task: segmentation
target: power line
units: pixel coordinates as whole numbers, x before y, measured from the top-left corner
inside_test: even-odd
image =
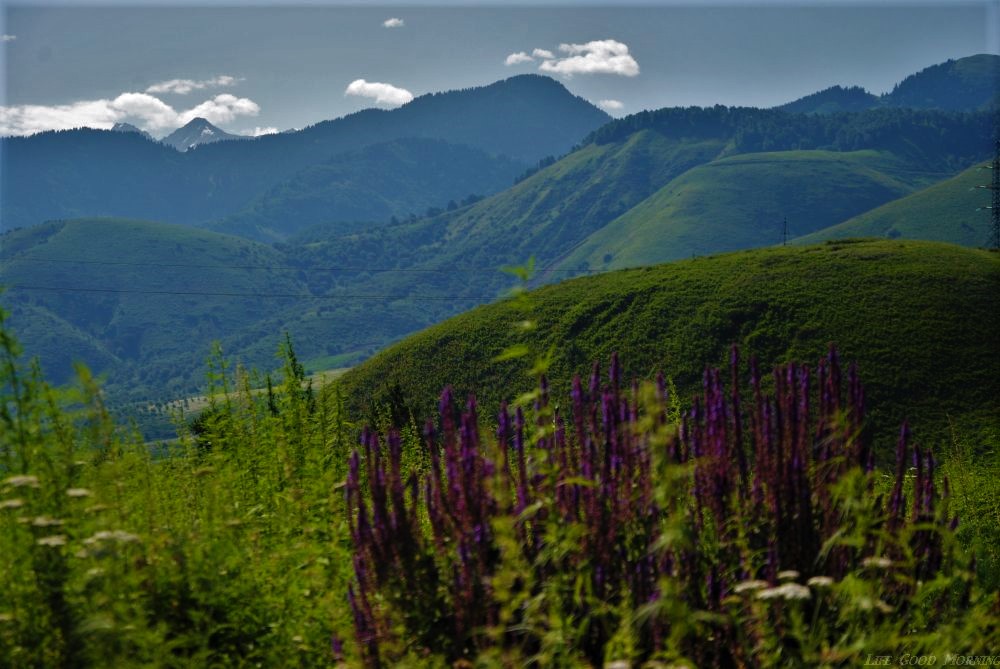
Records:
[[[323,295],[280,293],[247,293],[194,291],[156,290],[145,290],[106,288],[86,288],[63,286],[43,286],[20,284],[10,284],[6,289],[15,290],[79,293],[98,293],[193,296],[232,297],[259,299],[273,298],[284,299],[319,300],[375,300],[388,301],[403,300],[426,301],[470,301],[491,302],[503,296],[459,296],[401,295],[357,294]]]
[[[31,256],[19,256],[7,260],[8,262],[19,259],[41,262],[74,264],[174,268],[209,269],[226,269],[313,272],[420,273],[492,273],[484,268],[457,267],[441,268],[395,268],[363,267],[311,267],[252,265],[221,265],[203,264],[114,261],[43,258]],[[556,273],[571,273],[582,274],[599,273],[600,270],[549,269],[540,271]]]

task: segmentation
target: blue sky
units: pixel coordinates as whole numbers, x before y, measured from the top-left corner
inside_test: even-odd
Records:
[[[80,4],[4,3],[0,47],[0,132],[10,134],[83,124],[104,127],[123,119],[161,136],[198,114],[233,132],[249,133],[303,126],[372,106],[394,107],[414,95],[486,84],[518,73],[539,72],[553,76],[574,92],[618,115],[667,106],[712,104],[773,106],[835,84],[863,86],[879,94],[910,73],[947,59],[1000,50],[1000,0],[868,4],[838,1],[706,4],[562,2],[554,0],[542,7],[529,2],[501,6],[463,2],[334,5],[317,2],[293,7],[263,3],[238,8],[210,4],[132,3]]]

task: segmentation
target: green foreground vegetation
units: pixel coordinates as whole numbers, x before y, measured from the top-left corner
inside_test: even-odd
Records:
[[[210,362],[206,412],[168,450],[151,453],[129,429],[113,424],[94,379],[81,367],[74,391],[55,391],[43,382],[39,366],[23,361],[3,322],[0,362],[0,665],[13,667],[478,666],[721,666],[857,666],[869,655],[985,656],[996,652],[1000,619],[1000,443],[996,429],[997,255],[939,244],[868,241],[739,253],[567,282],[471,312],[402,343],[330,385],[311,388],[290,344],[283,347],[284,372],[266,393],[264,380],[217,357]],[[816,544],[779,543],[780,561],[764,550],[777,527],[740,493],[732,457],[724,467],[689,440],[743,450],[739,431],[704,423],[688,398],[701,391],[710,416],[736,415],[715,379],[699,391],[702,366],[723,366],[733,341],[759,358],[765,381],[800,450],[838,443],[841,450],[787,461],[790,479],[767,463],[766,439],[748,429],[753,477],[764,494],[798,475],[811,491],[805,507],[770,507]],[[851,380],[841,424],[837,386],[820,384],[812,412],[795,414],[789,392],[766,382],[771,363],[819,358],[835,338],[845,361],[859,360],[871,426],[896,432],[904,414],[914,427],[914,442],[894,464],[884,442],[875,441],[880,466],[866,473],[855,411],[859,396]],[[483,396],[479,412],[456,422],[457,410],[445,399],[428,448],[419,421],[439,414],[428,405],[446,383]],[[584,373],[609,350],[621,351],[624,370],[614,362],[607,391],[597,376],[585,400],[569,399],[569,374]],[[492,403],[518,398],[525,412],[522,442],[520,418],[497,418]],[[652,379],[658,367],[671,376],[659,387],[625,392],[629,378]],[[644,603],[650,556],[657,557],[656,606]],[[593,486],[607,507],[570,512]],[[553,380],[545,391],[532,393],[531,366]],[[627,511],[637,499],[658,509],[647,517]],[[601,473],[580,463],[605,461],[626,460]],[[768,403],[747,395],[747,420]],[[608,585],[606,565],[624,574]],[[589,415],[574,428],[562,421]],[[388,381],[384,402],[375,389]]]

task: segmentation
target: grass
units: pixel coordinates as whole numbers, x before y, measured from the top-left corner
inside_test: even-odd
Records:
[[[784,222],[787,218],[789,238],[827,228],[948,175],[914,171],[911,166],[886,152],[785,151],[733,156],[716,160],[688,171],[587,238],[560,265],[565,268],[617,269],[658,263],[712,253],[781,244]]]
[[[990,172],[975,166],[953,177],[848,219],[838,224],[794,239],[791,243],[812,244],[827,240],[856,237],[879,237],[941,241],[973,247],[982,247],[988,245],[990,221],[989,212],[975,209],[989,205],[989,190],[974,190],[978,185],[989,184],[991,176]]]
[[[703,367],[723,363],[729,343],[739,343],[747,355],[757,355],[764,366],[817,357],[831,341],[837,342],[844,356],[861,364],[884,452],[890,451],[894,432],[907,416],[922,430],[945,436],[950,417],[963,427],[976,426],[970,438],[988,440],[1000,427],[1000,360],[995,351],[1000,305],[996,288],[1000,274],[1000,259],[996,254],[936,243],[868,240],[806,247],[783,247],[726,254],[578,279],[532,291],[528,307],[515,299],[481,307],[414,335],[351,370],[341,379],[346,397],[395,398],[411,407],[418,417],[429,415],[439,388],[451,383],[460,396],[472,391],[491,413],[506,396],[532,388],[523,360],[495,360],[509,345],[524,344],[541,355],[551,351],[550,378],[554,388],[564,393],[573,371],[620,351],[629,377],[649,378],[659,368],[672,377],[685,399],[699,386]],[[515,324],[528,320],[535,328],[525,331]]]
[[[119,219],[86,219],[53,222],[4,235],[0,281],[5,284],[149,291],[256,294],[263,293],[305,294],[309,292],[295,273],[284,271],[246,271],[244,267],[286,266],[284,255],[266,246],[246,240],[175,225]],[[145,383],[133,378],[132,386],[155,386],[167,394],[200,383],[202,366],[212,341],[270,315],[274,305],[261,299],[203,295],[18,291],[14,289],[4,295],[5,303],[31,305],[56,315],[71,327],[98,342],[114,357],[136,363],[160,362],[161,366],[155,380],[147,378]],[[44,363],[60,361],[68,342],[50,341],[23,337]],[[45,369],[57,383],[69,377],[69,366]],[[95,365],[95,373],[113,369],[111,365]],[[74,262],[44,262],[48,259]]]

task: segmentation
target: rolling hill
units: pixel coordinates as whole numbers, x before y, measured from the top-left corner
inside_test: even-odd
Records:
[[[88,361],[97,372],[109,372],[109,388],[124,383],[141,392],[154,387],[162,394],[192,387],[192,381],[204,379],[204,364],[211,342],[268,317],[276,305],[299,302],[296,297],[261,299],[256,294],[303,296],[309,292],[295,272],[286,270],[286,257],[274,249],[250,241],[181,226],[119,219],[85,219],[53,222],[3,235],[0,253],[0,283],[8,288],[2,303],[17,315],[11,326],[31,355],[37,355],[50,368],[69,357]],[[35,336],[54,321],[71,336]],[[64,366],[52,378],[61,382],[72,370]],[[273,339],[276,350],[280,330]]]
[[[552,350],[550,377],[558,396],[565,396],[570,374],[588,369],[592,360],[606,361],[613,350],[620,353],[627,377],[651,378],[657,369],[671,375],[685,401],[699,388],[703,366],[725,364],[729,343],[740,343],[745,360],[756,354],[763,369],[786,360],[814,361],[835,341],[843,359],[859,363],[871,410],[870,418],[885,449],[903,419],[909,417],[924,440],[944,434],[951,419],[963,429],[1000,429],[1000,358],[996,333],[1000,323],[1000,255],[938,243],[867,240],[738,252],[576,279],[532,291],[527,313],[513,299],[475,309],[414,335],[350,371],[340,382],[348,396],[404,399],[419,419],[431,413],[441,387],[451,383],[459,395],[474,392],[488,411],[532,386],[524,359],[498,362],[493,359],[512,343],[523,343],[539,354]],[[515,325],[527,317],[538,325],[528,334]]]
[[[674,260],[690,256],[779,244],[783,241],[783,221],[787,220],[789,238],[831,226],[909,193],[918,186],[941,179],[948,173],[922,172],[884,152],[787,151],[772,153],[745,154],[717,160],[690,170],[587,238],[559,265],[566,269],[617,269]]]
[[[975,190],[977,185],[988,183],[990,178],[989,171],[973,167],[953,177],[819,231],[795,239],[791,243],[810,244],[827,240],[854,237],[881,237],[943,241],[972,247],[987,246],[990,233],[989,212],[975,209],[989,204],[988,191]]]

